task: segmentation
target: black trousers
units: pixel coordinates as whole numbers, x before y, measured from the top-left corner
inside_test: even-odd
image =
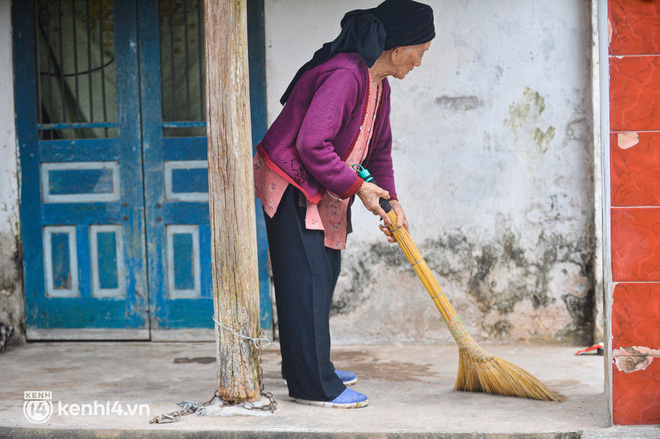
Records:
[[[321,401],[331,401],[344,391],[345,386],[336,374],[334,366],[330,360],[330,340],[329,321],[332,298],[341,267],[341,251],[325,247],[323,231],[307,230],[305,226],[306,207],[299,205],[300,190],[290,185],[285,192],[273,218],[265,217],[275,289],[282,360],[282,373],[288,383],[289,395],[294,398]]]

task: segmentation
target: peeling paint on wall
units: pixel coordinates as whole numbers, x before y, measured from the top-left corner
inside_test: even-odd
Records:
[[[619,133],[617,136],[617,146],[622,149],[628,149],[638,144],[639,142],[639,134],[636,132],[628,132],[624,133]]]
[[[619,371],[630,373],[646,369],[652,362],[654,358],[660,356],[660,350],[651,349],[643,346],[634,346],[632,347],[621,348],[613,350],[614,361]]]
[[[534,129],[533,139],[535,143],[543,154],[547,152],[549,143],[554,139],[555,131],[556,131],[555,127],[549,126],[546,131],[543,131],[538,127]]]
[[[451,97],[444,95],[446,96],[436,97],[435,102],[441,107],[453,110],[465,111],[472,110],[479,107],[483,106],[483,102],[476,96],[467,96]]]
[[[511,128],[516,141],[525,141],[525,135],[531,135],[533,142],[541,153],[545,154],[550,143],[554,138],[556,130],[555,126],[550,126],[546,129],[536,126],[540,123],[540,119],[546,107],[545,99],[540,95],[538,91],[534,90],[529,87],[525,87],[522,98],[510,105],[509,110],[510,118],[504,121],[504,126]]]

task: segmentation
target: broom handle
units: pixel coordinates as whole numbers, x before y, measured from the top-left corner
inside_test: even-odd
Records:
[[[452,320],[456,317],[456,313],[439,286],[428,265],[422,256],[419,250],[413,241],[405,227],[398,228],[396,224],[398,219],[388,200],[380,198],[379,203],[391,221],[389,228],[397,242],[425,287],[431,298],[445,321],[448,322]],[[377,183],[369,171],[359,164],[353,164],[351,167],[355,170],[359,177],[368,182]]]
[[[380,205],[388,216],[392,224],[389,228],[397,242],[420,279],[443,318],[447,322],[455,318],[456,314],[453,308],[442,291],[421,253],[413,241],[405,227],[397,227],[397,216],[388,200],[381,198]]]

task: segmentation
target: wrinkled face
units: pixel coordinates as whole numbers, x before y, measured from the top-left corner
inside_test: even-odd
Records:
[[[399,79],[403,79],[413,68],[421,66],[422,59],[425,52],[429,49],[431,43],[430,41],[426,43],[418,45],[400,47],[396,49],[396,53],[393,53],[392,62],[394,69],[393,76]]]

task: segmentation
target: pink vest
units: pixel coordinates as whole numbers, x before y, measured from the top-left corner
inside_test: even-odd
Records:
[[[346,249],[347,212],[350,199],[340,199],[337,195],[326,190],[319,204],[313,204],[303,197],[301,201],[306,202],[307,209],[305,221],[306,228],[312,230],[323,230],[325,235],[325,246],[334,249]],[[261,200],[264,210],[270,217],[274,217],[284,192],[290,183],[274,172],[266,164],[258,151],[253,160],[255,184],[255,196]],[[345,161],[346,165],[360,164],[367,156],[369,143],[373,134],[377,106],[382,94],[382,84],[376,86],[372,79],[367,95],[367,107],[354,148]]]

